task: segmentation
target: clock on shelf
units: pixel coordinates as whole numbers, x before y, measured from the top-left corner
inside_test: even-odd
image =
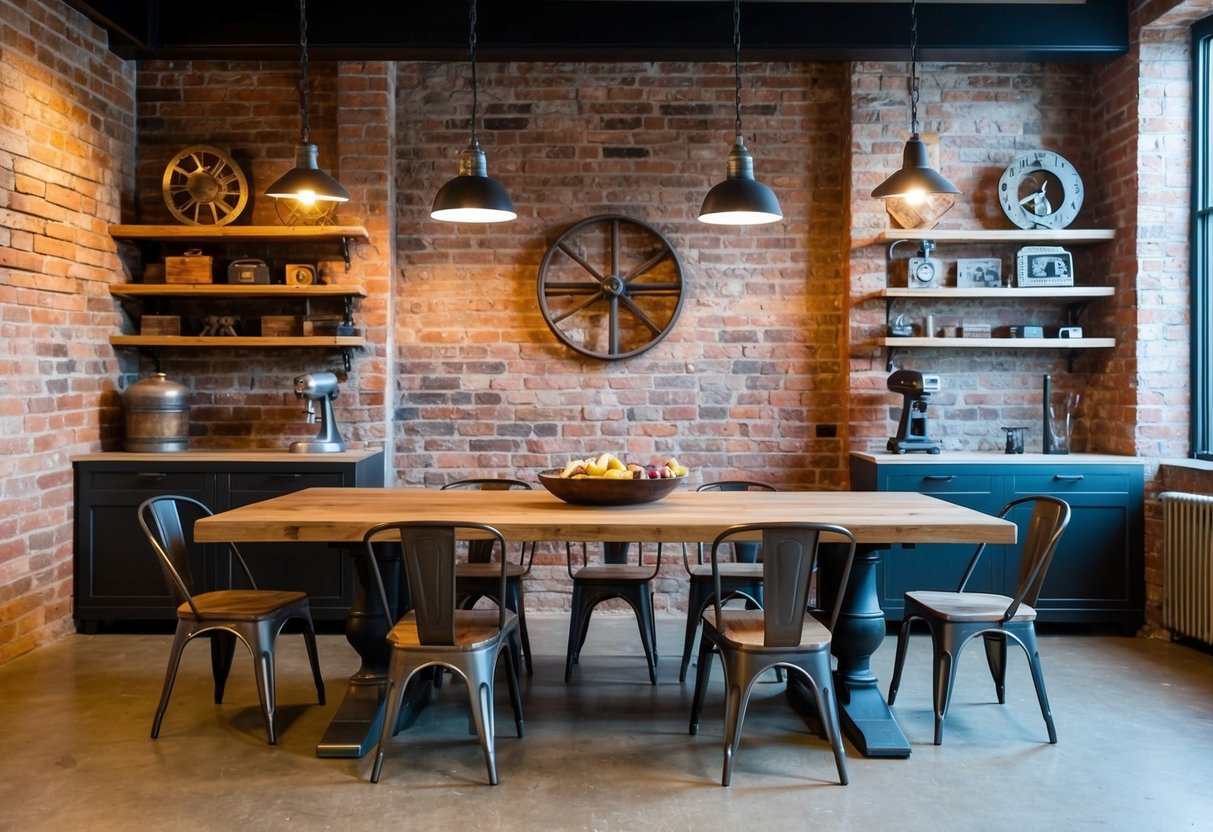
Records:
[[[1024,229],[1064,229],[1074,221],[1083,203],[1084,191],[1082,179],[1075,167],[1057,152],[1040,149],[1018,155],[1001,174],[998,187],[999,201],[1005,214],[1014,225]]]

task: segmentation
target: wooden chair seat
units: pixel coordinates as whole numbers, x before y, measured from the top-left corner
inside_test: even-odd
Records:
[[[762,580],[763,568],[762,563],[731,563],[725,562],[719,564],[719,572],[722,578],[736,578]],[[692,579],[700,579],[710,581],[712,577],[711,563],[692,565],[689,572]]]
[[[419,635],[415,612],[409,612],[394,625],[387,638],[396,649],[406,650],[472,651],[485,648],[503,633],[507,634],[517,626],[517,615],[507,611],[505,625],[501,628],[498,610],[455,610],[455,645],[422,645]]]
[[[573,577],[575,581],[586,583],[591,582],[644,581],[650,580],[653,575],[653,568],[648,566],[637,566],[618,564],[588,566],[575,570]]]
[[[997,622],[1003,619],[1013,599],[1005,595],[973,592],[923,591],[912,591],[905,594],[907,600],[934,617],[947,621],[982,622]],[[1010,621],[1034,621],[1037,616],[1035,609],[1025,603],[1021,603]]]
[[[776,652],[780,650],[794,650],[799,651],[820,649],[829,646],[831,639],[830,630],[818,620],[809,615],[805,616],[799,645],[785,648],[764,647],[764,610],[722,609],[724,629],[717,634],[732,648],[739,650],[760,650],[768,652]],[[716,627],[714,607],[709,607],[702,615],[703,622],[715,631]]]
[[[205,620],[213,618],[230,620],[253,621],[284,611],[294,606],[307,607],[307,595],[299,591],[251,590],[222,590],[202,593],[192,596],[198,612],[196,617],[188,602],[182,603],[177,609],[178,618]]]
[[[500,577],[501,570],[498,564],[492,563],[461,563],[456,565],[456,579],[496,579]],[[528,572],[528,567],[522,564],[507,563],[505,570],[507,578],[521,578]]]

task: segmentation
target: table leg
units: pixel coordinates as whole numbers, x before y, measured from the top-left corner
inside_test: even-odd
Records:
[[[377,744],[381,732],[384,709],[383,697],[390,658],[390,648],[386,641],[388,623],[376,593],[366,591],[373,584],[365,557],[359,552],[354,556],[359,582],[346,623],[346,639],[361,658],[360,668],[350,678],[342,700],[315,752],[319,758],[360,758]],[[409,599],[400,597],[400,556],[397,547],[385,548],[378,561],[390,604],[395,608],[394,619],[410,605]],[[418,674],[405,693],[405,699],[396,731],[409,727],[427,702],[432,689],[432,675]]]
[[[906,758],[910,756],[910,746],[877,686],[877,680],[870,668],[870,658],[883,641],[886,627],[877,592],[876,569],[882,555],[882,549],[862,545],[857,551],[832,642],[837,664],[834,678],[844,732],[865,757]],[[836,588],[846,547],[823,545],[818,583],[819,593],[826,591],[822,605],[833,604],[832,587]],[[789,686],[789,696],[812,702],[812,693],[799,684]]]

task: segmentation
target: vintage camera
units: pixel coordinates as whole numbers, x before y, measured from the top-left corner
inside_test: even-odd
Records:
[[[1065,326],[1059,328],[1057,337],[1061,339],[1081,339],[1083,336],[1083,331],[1081,327],[1077,326]]]

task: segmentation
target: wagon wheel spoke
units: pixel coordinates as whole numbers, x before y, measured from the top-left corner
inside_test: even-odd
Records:
[[[646,273],[662,262],[672,254],[668,249],[657,253],[646,261],[635,268],[624,277],[625,282],[629,283],[638,277]]]
[[[592,275],[600,282],[606,279],[602,274],[578,254],[565,244],[559,243],[559,249],[572,259],[586,271]]]
[[[567,310],[559,314],[553,314],[552,321],[558,323],[579,312],[602,299],[603,293],[599,291]]]
[[[661,328],[641,309],[634,303],[632,299],[626,296],[620,296],[618,299],[638,320],[648,328],[653,335],[657,335],[661,332]]]

